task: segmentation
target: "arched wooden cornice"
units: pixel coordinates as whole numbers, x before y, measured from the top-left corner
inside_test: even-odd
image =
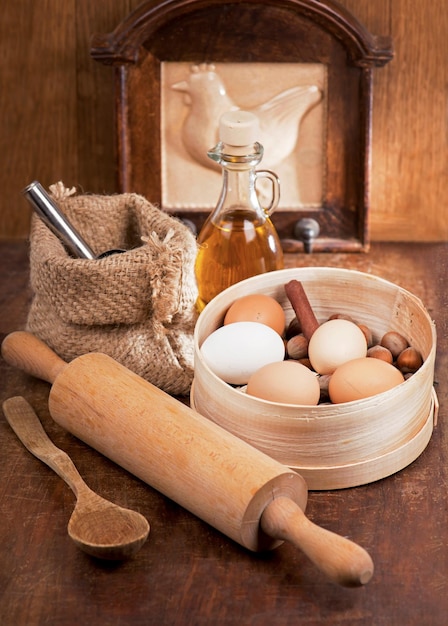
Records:
[[[209,7],[243,4],[247,5],[272,6],[278,9],[283,8],[310,19],[326,30],[343,44],[352,63],[361,67],[382,67],[394,57],[390,37],[372,35],[351,13],[334,0],[264,0],[261,4],[260,0],[196,0],[149,0],[142,4],[118,25],[113,32],[103,35],[95,35],[92,40],[91,54],[93,58],[106,64],[120,65],[126,63],[137,63],[141,46],[147,42],[159,28],[172,20]]]

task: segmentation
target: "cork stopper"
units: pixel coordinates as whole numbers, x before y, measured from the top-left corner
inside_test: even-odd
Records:
[[[259,122],[258,117],[249,112],[239,110],[237,111],[230,111],[223,114],[220,119],[219,126],[219,136],[224,145],[227,152],[237,155],[242,155],[252,151],[254,143],[257,141],[259,133]]]

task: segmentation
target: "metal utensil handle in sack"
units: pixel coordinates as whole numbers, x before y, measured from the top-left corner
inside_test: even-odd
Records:
[[[38,181],[34,181],[25,188],[22,193],[32,205],[36,213],[49,228],[67,247],[76,257],[91,260],[97,258],[95,254],[90,247],[65,216],[58,205],[48,194]]]

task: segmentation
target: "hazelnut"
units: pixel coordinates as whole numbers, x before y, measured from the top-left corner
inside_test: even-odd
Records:
[[[423,359],[419,351],[414,348],[410,346],[406,348],[398,355],[396,364],[398,368],[403,374],[414,373],[420,368],[423,363]]]
[[[290,322],[288,326],[287,327],[285,335],[287,339],[289,339],[296,335],[300,334],[301,332],[301,327],[299,322],[297,318],[295,316]]]
[[[328,400],[329,398],[329,393],[328,391],[329,383],[331,376],[330,374],[327,374],[323,375],[319,375],[318,380],[320,388],[320,402],[324,402]]]
[[[303,334],[299,334],[292,337],[287,341],[286,346],[286,350],[288,357],[292,359],[297,360],[304,358],[308,356],[308,347],[309,341]]]
[[[341,313],[334,313],[328,318],[329,320],[338,319],[342,319],[355,323],[353,319],[350,315]]]
[[[367,357],[376,358],[387,362],[391,364],[393,363],[393,357],[389,349],[383,346],[379,345],[371,346],[367,351]]]
[[[409,346],[408,341],[399,333],[395,331],[389,331],[383,336],[381,340],[380,345],[389,349],[392,355],[394,360],[396,360],[398,356],[403,350]]]
[[[357,324],[358,326],[362,331],[366,339],[368,349],[369,348],[373,345],[373,336],[371,331],[366,325],[362,324]]]

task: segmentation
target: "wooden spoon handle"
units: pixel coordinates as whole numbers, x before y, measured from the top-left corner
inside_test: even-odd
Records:
[[[366,584],[372,578],[374,567],[372,560],[368,553],[361,547],[349,540],[314,524],[308,519],[298,505],[287,497],[278,497],[267,506],[262,515],[261,522],[261,527],[265,533],[272,537],[285,540],[290,542],[302,550],[318,568],[331,580],[343,586],[354,587]]]
[[[62,450],[54,445],[45,432],[39,419],[30,404],[21,395],[7,399],[3,404],[3,410],[7,420],[19,439],[30,452],[50,467],[66,482],[77,496],[81,489],[90,490],[83,480],[69,456]]]
[[[3,358],[10,364],[22,370],[28,374],[47,381],[53,384],[59,373],[68,365],[43,342],[31,333],[24,331],[16,331],[6,336],[2,343],[1,349]]]

